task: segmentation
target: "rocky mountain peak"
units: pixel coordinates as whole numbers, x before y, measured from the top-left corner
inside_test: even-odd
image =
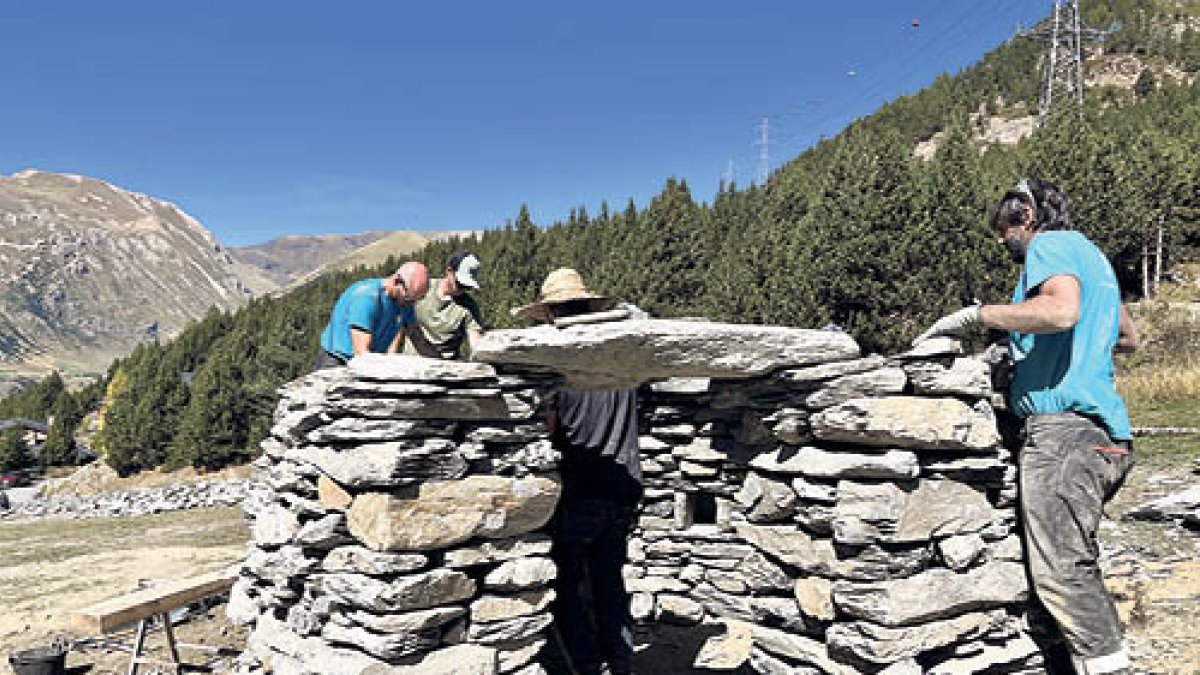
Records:
[[[235,271],[233,260],[208,230],[176,205],[83,176],[25,170],[0,179],[0,347],[0,361],[14,363],[45,355],[61,355],[58,364],[90,371],[127,352],[138,340],[172,334],[213,307],[230,310],[246,301],[250,293]]]

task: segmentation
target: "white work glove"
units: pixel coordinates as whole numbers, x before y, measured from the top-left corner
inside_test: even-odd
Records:
[[[928,338],[945,335],[947,336],[960,334],[970,327],[980,322],[980,304],[975,304],[958,310],[939,319],[925,331],[911,342],[914,347]]]

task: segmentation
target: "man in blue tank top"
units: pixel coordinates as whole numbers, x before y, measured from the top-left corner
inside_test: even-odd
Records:
[[[320,338],[321,349],[318,354],[315,370],[346,365],[350,358],[367,352],[396,354],[401,346],[404,327],[415,322],[413,305],[425,295],[429,285],[427,268],[420,262],[408,262],[401,265],[390,277],[365,279],[353,284],[340,296],[333,309],[331,317]]]
[[[1029,569],[1035,592],[1063,633],[1075,671],[1084,674],[1132,672],[1117,613],[1100,575],[1096,535],[1104,504],[1115,494],[1132,465],[1132,435],[1126,406],[1114,387],[1113,350],[1132,351],[1140,342],[1136,328],[1120,301],[1120,292],[1112,267],[1097,246],[1071,228],[1069,199],[1054,183],[1025,179],[1003,196],[991,220],[1000,242],[1023,268],[1010,304],[967,307],[942,318],[916,340],[956,333],[976,323],[1010,332],[1010,349],[1016,367],[1009,397],[1011,409],[1024,421],[1024,441],[1020,456],[1021,510]]]

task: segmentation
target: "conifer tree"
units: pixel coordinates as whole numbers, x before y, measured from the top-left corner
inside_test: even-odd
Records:
[[[24,429],[20,427],[11,427],[0,432],[0,471],[5,471],[28,468],[33,466],[35,462],[24,437]]]

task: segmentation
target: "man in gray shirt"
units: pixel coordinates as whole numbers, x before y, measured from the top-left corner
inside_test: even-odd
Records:
[[[558,390],[548,418],[553,445],[561,454],[562,494],[552,529],[552,556],[558,568],[554,613],[557,626],[574,671],[581,675],[632,674],[632,622],[628,597],[621,572],[626,561],[628,535],[634,523],[635,508],[642,495],[642,477],[638,452],[637,393],[634,389],[611,390]],[[612,299],[588,291],[577,271],[563,268],[550,273],[543,284],[539,302],[514,310],[514,314],[553,324],[558,319],[612,308]],[[590,582],[592,605],[589,609],[579,589],[585,579]]]

